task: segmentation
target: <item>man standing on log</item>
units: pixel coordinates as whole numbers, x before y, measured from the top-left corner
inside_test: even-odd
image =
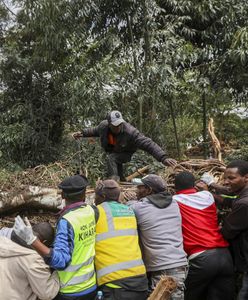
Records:
[[[96,291],[96,276],[94,268],[95,244],[95,210],[89,205],[85,204],[85,194],[88,183],[87,178],[81,175],[77,175],[68,177],[59,184],[59,188],[62,189],[62,196],[66,202],[66,207],[60,212],[60,216],[57,223],[55,240],[53,248],[49,248],[42,243],[33,233],[32,228],[28,222],[24,223],[20,217],[17,217],[14,227],[15,233],[29,245],[31,245],[38,253],[44,257],[46,262],[54,269],[58,270],[60,282],[60,290],[56,300],[91,300],[95,299]]]
[[[118,181],[118,180],[125,181],[123,173],[123,163],[126,163],[130,161],[132,156],[138,149],[142,149],[152,155],[156,159],[161,162],[166,166],[172,166],[176,165],[176,160],[167,157],[165,152],[154,142],[150,138],[146,137],[130,124],[124,121],[122,114],[118,111],[112,111],[107,115],[107,119],[102,121],[98,126],[91,128],[86,128],[79,132],[73,133],[73,137],[76,139],[83,137],[100,137],[101,146],[107,154],[107,176]]]

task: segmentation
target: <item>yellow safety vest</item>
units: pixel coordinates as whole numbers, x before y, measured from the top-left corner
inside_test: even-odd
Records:
[[[96,251],[95,264],[97,275],[97,282],[99,286],[116,280],[145,274],[146,272],[141,253],[138,240],[137,223],[133,210],[129,207],[123,204],[121,204],[115,201],[105,202],[97,206],[99,210],[99,218],[96,227]]]
[[[65,269],[63,271],[59,271],[58,273],[60,280],[60,292],[65,294],[72,293],[78,293],[83,291],[96,285],[96,276],[94,268],[95,244],[95,215],[92,206],[86,205],[70,211],[63,216],[71,225],[73,229],[74,233],[74,247],[73,251],[70,265]]]

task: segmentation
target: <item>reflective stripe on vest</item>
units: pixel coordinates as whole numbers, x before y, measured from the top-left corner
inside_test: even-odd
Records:
[[[229,199],[232,199],[234,200],[239,197],[236,195],[231,195],[221,194],[221,197]]]
[[[94,256],[91,257],[86,261],[80,264],[76,265],[70,265],[65,269],[62,271],[70,272],[74,272],[81,268],[81,267],[89,265],[94,261]]]
[[[139,260],[135,260],[123,262],[117,264],[111,265],[101,269],[102,270],[97,271],[97,276],[100,277],[104,276],[105,275],[119,270],[132,268],[138,266],[142,265],[143,264],[143,260],[141,259],[137,259]]]
[[[71,259],[71,263],[67,268],[62,271],[58,271],[59,276],[60,280],[60,293],[78,293],[90,288],[96,284],[96,277],[94,269],[95,243],[95,216],[94,211],[91,206],[87,205],[68,212],[62,217],[70,223],[73,229],[74,235],[74,247]]]
[[[99,212],[99,219],[96,226],[96,256],[95,263],[97,274],[98,286],[119,279],[146,274],[145,273],[145,269],[138,242],[138,236],[136,219],[133,210],[127,206],[114,201],[112,202],[105,202],[98,206]]]
[[[97,241],[99,241],[107,239],[113,237],[129,235],[138,235],[137,229],[135,228],[129,229],[115,230],[114,225],[113,219],[110,207],[109,206],[105,201],[103,204],[102,202],[102,207],[104,208],[106,215],[107,219],[108,229],[109,231],[104,233],[98,234],[97,233],[96,240]]]

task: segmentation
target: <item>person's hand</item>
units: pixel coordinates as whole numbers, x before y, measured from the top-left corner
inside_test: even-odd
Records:
[[[208,190],[208,185],[204,182],[200,180],[201,181],[196,182],[195,187],[197,191],[208,191],[209,189]]]
[[[32,227],[27,217],[26,216],[23,222],[23,219],[18,215],[15,219],[15,221],[13,229],[17,236],[27,243],[27,245],[31,245],[37,238],[33,233]]]
[[[72,137],[75,139],[79,139],[79,138],[83,137],[83,136],[82,132],[79,131],[77,132],[72,133]]]
[[[173,167],[177,165],[177,161],[176,160],[171,158],[166,158],[168,159],[165,159],[162,161],[163,165],[168,166],[169,166]]]
[[[200,181],[202,181],[209,186],[213,183],[215,183],[214,177],[210,174],[210,173],[206,172],[201,176]]]

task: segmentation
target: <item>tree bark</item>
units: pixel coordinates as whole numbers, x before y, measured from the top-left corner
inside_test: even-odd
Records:
[[[16,193],[0,192],[0,215],[12,212],[17,211],[24,208],[30,209],[31,208],[40,209],[44,209],[50,211],[57,211],[59,210],[58,206],[62,205],[63,201],[60,194],[59,190],[51,188],[46,188],[35,186],[27,186],[20,192]]]
[[[172,100],[169,96],[168,100],[170,109],[170,111],[173,124],[174,131],[176,144],[178,156],[179,161],[181,159],[180,146],[179,140],[178,137],[176,122],[173,106]]]

